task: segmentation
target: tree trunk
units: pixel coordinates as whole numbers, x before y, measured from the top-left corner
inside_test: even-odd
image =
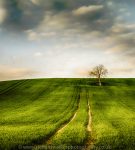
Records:
[[[99,76],[98,80],[99,82],[99,86],[103,85],[101,84],[101,80]]]

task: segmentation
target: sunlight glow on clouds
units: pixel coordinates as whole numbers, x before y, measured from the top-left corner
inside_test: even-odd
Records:
[[[0,65],[0,78],[1,80],[14,79],[20,79],[27,78],[31,78],[31,76],[36,75],[37,77],[38,73],[39,72],[37,72],[34,70],[33,70],[26,68],[13,68],[10,66],[2,65],[4,66]]]
[[[3,6],[3,1],[1,1],[0,4],[0,24],[4,22],[7,16],[7,12],[5,8]]]
[[[42,53],[41,52],[37,52],[33,54],[35,55],[34,56],[38,57],[42,56]]]
[[[96,12],[104,8],[103,7],[102,5],[91,5],[89,6],[83,6],[75,10],[73,10],[73,14],[79,16],[80,15],[84,15],[90,13]]]
[[[39,5],[40,4],[40,0],[31,0],[32,3],[36,5]]]

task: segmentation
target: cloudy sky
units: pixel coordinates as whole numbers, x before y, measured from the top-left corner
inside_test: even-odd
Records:
[[[43,77],[87,77],[87,73],[94,65],[103,64],[109,71],[108,77],[135,77],[135,19],[135,0],[0,0],[0,80]]]

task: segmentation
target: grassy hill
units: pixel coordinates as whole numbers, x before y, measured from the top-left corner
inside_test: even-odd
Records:
[[[94,148],[103,149],[134,149],[135,145],[135,131],[134,133],[135,125],[135,79],[104,79],[102,88],[95,84],[95,79],[33,79],[31,80],[5,81],[0,83],[0,149],[15,149],[24,148],[24,146],[34,146],[30,148],[37,149],[37,146],[44,145],[50,145],[49,144],[57,146],[59,145],[63,146],[62,149],[66,149],[66,146],[75,146],[86,145]],[[88,121],[89,123],[89,117],[88,113],[89,109],[88,105],[90,102],[90,109],[92,117],[92,132],[87,131]]]

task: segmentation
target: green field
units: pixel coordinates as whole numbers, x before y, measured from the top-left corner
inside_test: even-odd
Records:
[[[95,79],[33,79],[31,80],[6,81],[0,82],[0,150],[11,149],[41,149],[39,148],[48,149],[50,145],[53,145],[53,149],[57,149],[59,145],[63,149],[71,149],[71,146],[81,146],[88,150],[91,149],[101,150],[108,149],[133,150],[135,146],[135,79],[104,79],[103,86],[100,87],[95,84]],[[89,119],[89,105],[90,103],[90,109],[92,121],[91,124],[91,131],[87,130]]]

